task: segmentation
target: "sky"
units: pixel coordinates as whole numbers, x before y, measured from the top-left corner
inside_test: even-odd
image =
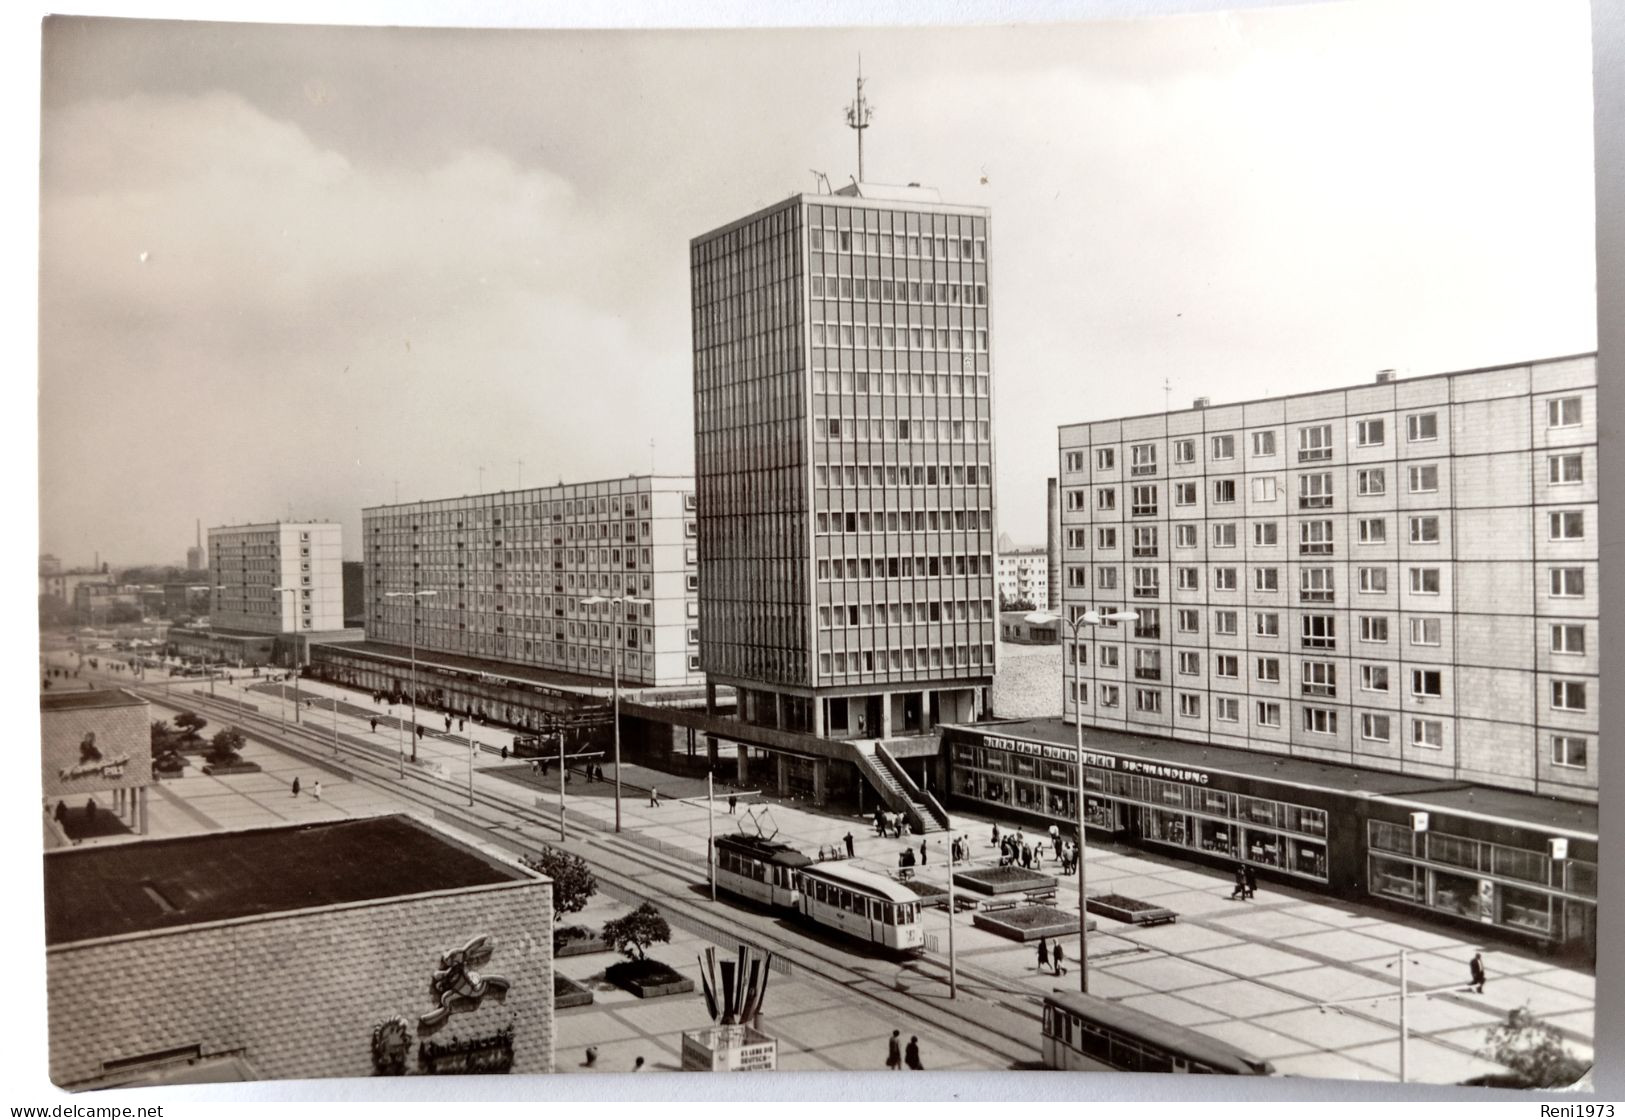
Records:
[[[989,206],[999,527],[1018,543],[1041,543],[1058,424],[1361,383],[1384,367],[1412,376],[1589,351],[1597,346],[1589,13],[1583,3],[1357,2],[1123,21],[922,29],[671,31],[457,31],[52,19],[44,29],[40,254],[40,548],[71,564],[178,562],[202,525],[291,518],[342,521],[348,558],[359,558],[360,510],[366,505],[693,467],[688,239],[815,184],[813,168],[842,185],[857,169],[845,116],[860,55],[875,118],[864,143],[869,181],[934,185],[948,201]]]

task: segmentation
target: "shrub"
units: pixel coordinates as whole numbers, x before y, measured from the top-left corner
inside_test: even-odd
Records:
[[[173,721],[176,727],[180,729],[183,738],[188,740],[201,738],[200,732],[203,727],[207,725],[207,720],[191,711],[183,711],[175,716]]]
[[[229,766],[239,761],[239,754],[246,742],[245,736],[235,727],[221,729],[213,736],[207,758],[211,763],[221,766]]]
[[[1591,1067],[1568,1053],[1557,1030],[1534,1016],[1525,1006],[1508,1011],[1506,1021],[1488,1029],[1485,1046],[1478,1055],[1509,1068],[1532,1088],[1552,1089],[1569,1087],[1582,1078]]]
[[[596,878],[586,861],[580,856],[550,847],[544,847],[538,856],[521,856],[521,864],[548,876],[553,882],[553,904],[555,925],[567,914],[578,912],[585,907],[598,888]]]
[[[647,901],[620,918],[605,922],[601,932],[601,939],[631,960],[641,962],[646,959],[646,951],[656,942],[669,943],[671,935],[669,924],[657,908]]]

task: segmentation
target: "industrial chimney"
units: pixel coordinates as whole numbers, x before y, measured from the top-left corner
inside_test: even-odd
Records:
[[[1057,478],[1048,478],[1047,483],[1047,576],[1048,600],[1044,607],[1052,613],[1059,612],[1061,605],[1061,508]]]

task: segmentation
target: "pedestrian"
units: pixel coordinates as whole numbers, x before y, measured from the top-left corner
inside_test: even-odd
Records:
[[[1032,869],[1036,871],[1042,870],[1043,849],[1042,842],[1034,847],[1033,862]]]
[[[650,807],[659,807],[660,805],[659,793],[657,788],[651,788],[650,793]]]
[[[1249,865],[1244,867],[1244,876],[1246,891],[1246,899],[1252,899],[1256,892],[1256,879],[1255,870]]]
[[[730,815],[734,815],[736,813],[737,805],[737,796],[731,793],[728,798],[728,811]]]
[[[636,1057],[632,1071],[634,1073],[643,1071],[645,1064],[645,1058],[641,1055]]]
[[[1063,943],[1058,940],[1053,947],[1052,956],[1054,975],[1065,975],[1067,971],[1064,965],[1065,956]]]
[[[459,718],[457,722],[458,730],[460,732],[464,731],[466,726],[465,719]]]
[[[1470,973],[1470,986],[1478,993],[1482,995],[1486,980],[1486,974],[1481,952],[1476,952],[1469,963]]]
[[[1050,966],[1050,953],[1047,938],[1041,937],[1037,947],[1038,970],[1042,971]]]
[[[370,717],[371,732],[376,733],[379,720],[375,717]]]
[[[1243,865],[1237,864],[1234,873],[1235,884],[1230,899],[1246,899],[1246,873]]]
[[[850,830],[844,837],[845,846],[848,860],[855,857],[854,838]]]
[[[928,850],[926,841],[923,838],[920,848],[920,865],[923,866],[928,863]]]
[[[588,1046],[585,1051],[585,1060],[584,1065],[590,1067],[596,1063],[598,1052],[597,1047],[593,1046]]]
[[[998,846],[1000,842],[1000,831],[998,826],[995,822],[992,827],[992,844]]]
[[[917,1036],[911,1036],[905,1052],[905,1065],[912,1070],[924,1070],[921,1062]]]
[[[301,789],[300,780],[297,776],[292,780],[291,787],[291,793],[293,797],[298,797]]]
[[[505,743],[500,748],[500,756],[503,761],[506,761],[508,754],[508,749]]]
[[[888,1070],[901,1070],[903,1058],[900,1037],[900,1030],[894,1030],[888,1042],[888,1054],[886,1063]]]
[[[877,807],[874,813],[874,826],[878,836],[884,837],[885,833],[885,822],[883,810]]]
[[[312,796],[318,803],[322,798],[322,785],[319,779],[312,784]]]

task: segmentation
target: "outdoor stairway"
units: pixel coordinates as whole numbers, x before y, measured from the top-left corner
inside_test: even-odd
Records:
[[[850,743],[855,749],[855,761],[889,810],[902,814],[916,834],[943,831],[947,826],[946,814],[931,795],[920,790],[878,741],[858,741]]]

